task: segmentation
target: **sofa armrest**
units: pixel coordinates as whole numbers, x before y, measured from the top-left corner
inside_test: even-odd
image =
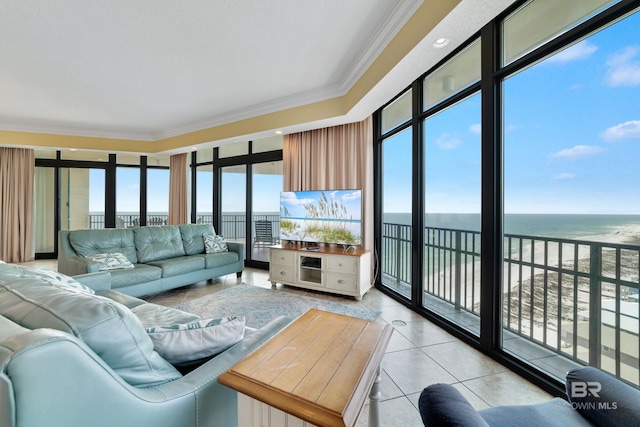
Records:
[[[100,272],[82,274],[74,276],[73,278],[82,284],[89,287],[95,291],[102,291],[111,289],[111,274],[107,271],[98,271]]]
[[[570,402],[584,416],[598,425],[605,426],[623,426],[640,425],[640,391],[607,373],[596,368],[587,366],[587,367],[576,368],[568,372],[566,379],[566,392]]]
[[[77,255],[75,251],[72,247],[69,241],[69,230],[60,230],[58,237],[58,271],[69,276],[74,276],[87,273],[98,272],[99,264],[88,260]]]
[[[424,426],[437,426],[441,427],[454,426],[477,426],[488,427],[489,425],[463,396],[460,392],[451,385],[438,383],[429,386],[422,390],[419,400],[419,409],[423,422]]]
[[[239,259],[244,259],[244,243],[236,242],[227,242],[227,246],[229,251],[231,252],[235,252],[239,254]]]

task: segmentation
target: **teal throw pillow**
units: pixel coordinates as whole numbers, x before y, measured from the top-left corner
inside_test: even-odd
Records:
[[[91,261],[99,264],[98,270],[100,271],[118,269],[131,269],[135,266],[128,260],[124,254],[120,253],[100,253],[102,254],[88,255],[84,257]]]
[[[216,236],[205,235],[203,236],[205,247],[205,252],[208,254],[215,253],[228,252],[228,247],[226,242],[222,236],[214,235]]]

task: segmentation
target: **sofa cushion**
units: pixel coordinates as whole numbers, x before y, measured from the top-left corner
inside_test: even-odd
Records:
[[[103,253],[112,253],[116,252],[124,254],[130,262],[134,264],[138,262],[134,239],[134,235],[132,229],[98,229],[94,230],[77,230],[69,232],[69,241],[72,247],[80,257],[85,257]]]
[[[133,229],[136,253],[140,263],[148,263],[154,261],[177,257],[186,255],[185,254],[179,228],[176,226],[151,226]]]
[[[28,329],[45,328],[57,329],[74,335],[83,341],[126,382],[134,386],[145,387],[162,384],[181,377],[180,373],[154,350],[152,342],[140,321],[128,308],[114,301],[98,295],[90,295],[58,288],[43,280],[35,279],[22,279],[0,284],[0,314]]]
[[[213,356],[223,351],[244,338],[245,316],[201,320],[184,324],[174,324],[147,328],[146,330],[154,343],[156,350],[168,361],[177,365]]]
[[[213,236],[216,234],[211,224],[183,224],[178,226],[180,231],[181,236],[186,255],[190,255],[201,254],[205,252],[203,237],[204,235]]]
[[[179,257],[150,262],[149,265],[157,266],[162,269],[162,276],[163,278],[175,276],[204,269],[205,265],[203,258],[196,256],[183,256]]]
[[[640,391],[607,373],[594,367],[587,366],[573,369],[568,372],[566,378],[566,392],[572,406],[584,417],[599,426],[623,426],[640,425]]]
[[[134,269],[124,270],[110,270],[111,278],[111,287],[116,288],[143,283],[151,282],[155,280],[160,280],[162,276],[162,272],[161,268],[155,266],[143,264],[135,264]]]
[[[220,253],[207,254],[199,255],[205,259],[205,268],[214,268],[231,264],[238,262],[239,258],[238,253],[234,252],[222,252]]]
[[[146,303],[132,308],[131,311],[136,315],[146,329],[157,325],[184,324],[201,320],[199,316],[174,308],[151,303]]]
[[[0,283],[11,281],[21,278],[38,278],[44,280],[57,287],[73,291],[93,294],[94,290],[80,283],[73,278],[58,272],[43,268],[31,268],[13,264],[7,264],[2,261],[0,271]]]
[[[581,416],[579,412],[573,409],[569,403],[560,398],[555,398],[551,400],[543,403],[527,405],[523,405],[503,406],[490,408],[479,411],[480,416],[491,426],[518,427],[530,427],[549,426],[554,425],[566,427],[582,427],[590,424]]]
[[[73,278],[58,272],[47,269],[42,268],[38,268],[34,270],[36,274],[43,274],[47,278],[52,280],[51,283],[55,286],[66,289],[78,292],[81,292],[89,294],[95,294],[94,290],[87,286],[82,284]]]
[[[109,289],[102,290],[96,291],[96,294],[110,299],[121,304],[130,309],[132,309],[140,305],[147,304],[145,300],[131,296],[115,290]]]
[[[419,398],[419,411],[425,426],[468,426],[487,427],[489,426],[478,413],[457,389],[448,384],[436,383],[424,388]]]

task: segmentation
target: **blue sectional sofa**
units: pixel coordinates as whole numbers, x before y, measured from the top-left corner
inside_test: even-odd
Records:
[[[215,236],[215,232],[211,224],[187,224],[175,226],[153,226],[124,229],[101,229],[66,231],[60,231],[58,269],[62,273],[72,276],[99,271],[100,265],[87,258],[100,254],[122,254],[132,264],[133,268],[118,268],[109,270],[111,274],[111,288],[135,297],[166,290],[234,273],[240,278],[244,265],[244,244],[235,242],[227,242],[228,251],[216,253],[205,253],[204,236]]]
[[[258,330],[240,327],[243,335],[215,355],[190,367],[188,372],[169,363],[152,340],[149,325],[190,324],[199,319],[197,315],[150,303],[109,289],[109,273],[101,272],[77,276],[72,278],[93,289],[68,288],[68,282],[60,281],[58,274],[0,262],[0,427],[101,427],[122,426],[186,427],[211,426],[227,427],[237,425],[237,393],[216,381],[219,376],[287,325],[291,320],[281,316]]]

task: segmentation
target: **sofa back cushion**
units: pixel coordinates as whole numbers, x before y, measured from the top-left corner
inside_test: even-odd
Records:
[[[53,286],[46,278],[25,278],[0,283],[0,315],[27,329],[46,328],[56,329],[75,335],[86,344],[125,381],[133,386],[144,387],[159,385],[181,377],[180,373],[154,350],[153,343],[138,318],[125,306],[102,296],[75,292]]]
[[[72,247],[80,257],[84,257],[93,256],[97,254],[112,253],[123,253],[132,264],[138,263],[133,231],[132,229],[97,229],[95,230],[77,230],[69,232],[69,241]]]
[[[148,227],[134,228],[133,231],[137,257],[140,263],[146,263],[159,260],[184,256],[185,252],[182,240],[178,226],[150,226]]]
[[[179,226],[181,236],[186,255],[190,255],[201,254],[205,252],[203,236],[215,236],[216,233],[211,224],[184,224]]]

